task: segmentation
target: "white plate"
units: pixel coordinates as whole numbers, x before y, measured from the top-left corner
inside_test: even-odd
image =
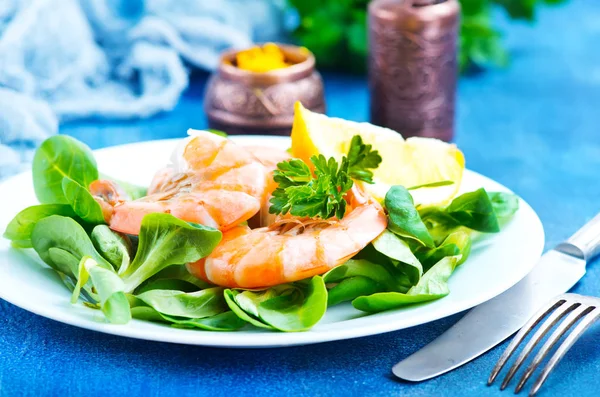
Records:
[[[469,259],[454,272],[449,284],[451,293],[443,299],[398,310],[369,315],[356,310],[348,303],[329,308],[323,319],[309,332],[281,333],[255,329],[227,333],[172,328],[168,326],[135,320],[126,325],[114,325],[106,323],[99,312],[80,305],[69,304],[70,293],[54,272],[41,262],[33,250],[19,250],[12,248],[7,240],[0,238],[0,297],[26,310],[57,321],[101,332],[142,339],[188,344],[225,347],[275,347],[308,344],[366,336],[407,328],[439,319],[473,307],[498,295],[522,279],[534,266],[543,249],[544,235],[540,220],[528,204],[521,200],[519,212],[503,231],[475,247]],[[99,150],[95,152],[101,171],[117,178],[140,184],[149,183],[154,171],[166,163],[177,140],[166,140],[131,144]],[[0,231],[5,230],[6,225],[19,210],[36,203],[30,173],[24,173],[0,183]],[[484,186],[488,191],[508,191],[505,187],[473,171],[465,171],[462,189],[466,191]],[[241,143],[288,147],[290,138],[254,137],[236,137]]]

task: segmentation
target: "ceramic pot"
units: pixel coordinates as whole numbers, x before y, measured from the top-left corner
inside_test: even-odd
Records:
[[[204,108],[207,115],[210,128],[222,130],[230,134],[247,134],[290,135],[293,118],[294,101],[300,101],[306,108],[319,113],[325,113],[323,84],[321,76],[315,69],[315,58],[308,50],[295,46],[278,44],[291,66],[262,73],[248,71],[236,67],[235,62],[237,50],[225,52],[222,56],[218,70],[209,79],[205,93]]]

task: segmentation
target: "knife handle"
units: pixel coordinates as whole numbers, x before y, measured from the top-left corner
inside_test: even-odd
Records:
[[[588,262],[600,253],[600,214],[597,214],[593,219],[588,222],[566,241],[560,244],[556,248],[557,250],[577,257],[583,259]]]

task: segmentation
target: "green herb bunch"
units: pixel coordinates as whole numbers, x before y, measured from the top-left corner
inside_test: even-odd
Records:
[[[299,13],[300,23],[294,33],[300,44],[307,47],[315,54],[320,67],[327,69],[344,70],[354,72],[365,72],[367,51],[367,6],[370,0],[288,0],[290,5]],[[536,18],[536,10],[541,5],[553,5],[562,3],[566,0],[460,0],[462,10],[458,60],[462,73],[473,67],[505,66],[509,58],[506,50],[502,45],[501,34],[494,26],[492,15],[493,7],[502,7],[512,19],[534,22]]]

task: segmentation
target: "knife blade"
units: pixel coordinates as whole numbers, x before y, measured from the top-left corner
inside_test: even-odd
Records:
[[[499,296],[474,308],[455,324],[432,342],[394,366],[392,370],[393,374],[402,379],[415,382],[429,379],[447,372],[468,362],[489,350],[510,336],[523,326],[530,317],[550,299],[569,290],[585,275],[586,263],[598,254],[600,247],[600,213],[590,221],[569,239],[543,255],[530,274],[514,286]]]

